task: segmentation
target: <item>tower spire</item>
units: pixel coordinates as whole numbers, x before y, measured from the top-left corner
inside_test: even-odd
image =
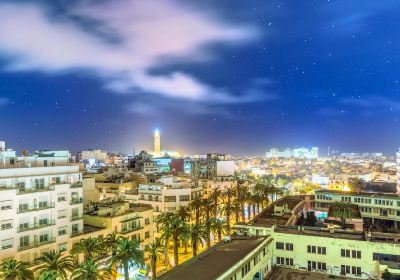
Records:
[[[156,155],[160,155],[160,134],[158,129],[156,129],[154,135],[154,152]]]

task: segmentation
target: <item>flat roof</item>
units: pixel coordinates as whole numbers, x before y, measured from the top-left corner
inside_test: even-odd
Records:
[[[280,280],[295,279],[319,280],[328,280],[332,278],[331,275],[321,273],[313,272],[302,270],[293,269],[277,267],[274,267],[268,279]],[[343,276],[336,276],[335,274],[335,278],[344,280],[345,279],[356,279]]]
[[[374,198],[377,197],[377,198],[382,197],[386,197],[391,198],[400,199],[400,197],[398,194],[394,193],[373,192],[346,192],[335,190],[322,189],[320,190],[315,190],[315,193],[328,193],[344,195],[353,196],[365,196]]]
[[[259,246],[262,242],[266,240],[265,238],[248,238],[246,239],[234,239],[229,243],[224,244],[222,243],[216,245],[198,255],[197,257],[193,258],[170,271],[158,277],[159,280],[182,280],[187,279],[196,280],[215,279],[220,276],[245,257],[252,251]]]

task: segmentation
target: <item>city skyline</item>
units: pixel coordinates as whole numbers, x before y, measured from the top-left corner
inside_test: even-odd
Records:
[[[119,1],[36,1],[1,1],[0,11],[0,140],[4,140],[17,150],[66,149],[73,151],[96,147],[120,153],[153,147],[151,131],[158,127],[163,135],[163,146],[173,150],[196,154],[218,151],[239,155],[263,155],[271,147],[319,147],[321,154],[326,154],[327,148],[347,152],[381,152],[394,155],[400,143],[399,57],[396,52],[400,43],[398,15],[400,3],[386,0],[384,4],[373,1],[333,1],[298,3],[294,1],[270,1],[264,4],[257,1],[204,1],[198,3],[183,1],[163,1],[156,4],[133,0]]]

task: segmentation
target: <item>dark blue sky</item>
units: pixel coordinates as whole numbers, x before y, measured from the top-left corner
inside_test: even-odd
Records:
[[[97,148],[127,152],[151,147],[153,129],[160,128],[163,147],[193,153],[217,151],[235,154],[261,154],[271,147],[319,146],[323,153],[328,148],[344,151],[380,151],[393,154],[400,145],[400,20],[400,4],[397,0],[265,1],[234,0],[212,1],[122,1],[42,1],[0,1],[0,138],[16,149],[66,148],[74,151],[86,148]]]

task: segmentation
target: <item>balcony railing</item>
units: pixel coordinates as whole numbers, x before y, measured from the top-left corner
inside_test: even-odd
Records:
[[[50,185],[50,186],[41,187],[25,188],[18,188],[17,191],[17,195],[28,194],[30,193],[41,192],[53,191],[54,189],[54,185]]]
[[[16,186],[9,186],[1,185],[0,187],[0,191],[14,190],[19,188]]]
[[[49,203],[42,205],[37,205],[25,207],[20,207],[17,209],[17,213],[22,213],[34,211],[38,211],[48,209],[55,208],[55,204],[54,202],[52,203],[49,202]]]
[[[120,233],[124,234],[129,233],[143,229],[142,225],[141,227],[130,228],[126,229],[122,229]]]
[[[78,182],[71,184],[70,188],[81,188],[82,186],[82,182]]]
[[[83,203],[83,198],[79,197],[81,198],[75,198],[71,199],[70,204],[70,205],[79,204]]]
[[[21,251],[28,250],[34,248],[40,247],[48,244],[55,243],[56,239],[55,237],[51,237],[46,240],[40,241],[31,242],[27,244],[20,245],[19,244],[18,249],[19,253]]]
[[[76,232],[72,232],[70,235],[70,237],[75,237],[83,234],[85,232],[81,231],[74,231]]]
[[[81,215],[77,215],[79,216],[71,216],[71,220],[70,218],[71,221],[75,221],[83,219],[83,216]]]
[[[55,220],[48,220],[47,223],[36,223],[30,224],[27,226],[19,226],[17,229],[17,233],[22,232],[39,229],[44,228],[46,227],[55,225]]]

